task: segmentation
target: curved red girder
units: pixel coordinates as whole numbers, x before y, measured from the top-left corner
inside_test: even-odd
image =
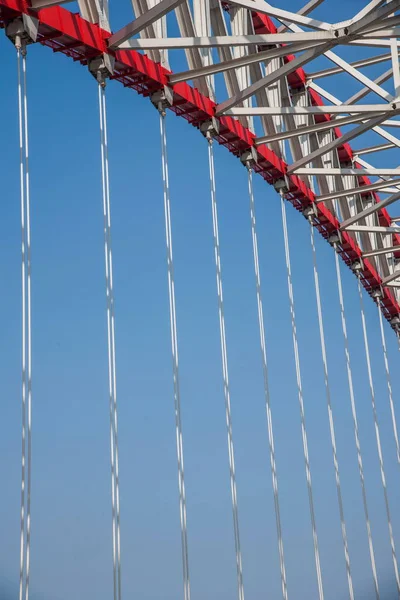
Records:
[[[74,60],[86,65],[89,59],[104,53],[112,54],[115,58],[114,79],[146,96],[168,84],[169,71],[146,56],[132,50],[111,51],[106,44],[110,33],[61,7],[54,7],[38,10],[32,10],[26,0],[0,0],[0,26],[5,27],[8,21],[23,14],[30,14],[39,19],[38,42],[70,57]],[[270,184],[286,175],[289,186],[288,198],[297,210],[301,211],[315,201],[315,194],[294,174],[287,175],[287,164],[265,145],[255,147],[257,155],[256,171]],[[184,82],[172,85],[174,101],[171,110],[195,126],[215,115],[215,103]],[[216,140],[237,157],[254,145],[255,136],[236,119],[228,116],[219,116],[220,131]],[[324,203],[317,203],[315,225],[325,239],[338,231],[339,221]],[[363,255],[355,240],[344,230],[339,253],[346,264],[350,265]],[[362,284],[369,293],[381,286],[381,278],[369,259],[363,259]],[[400,313],[400,308],[390,288],[383,288],[382,308],[385,318],[389,320]],[[264,15],[253,13],[253,20],[256,33],[272,33],[277,31],[271,19]],[[289,85],[293,88],[305,87],[306,77],[303,69],[298,69],[288,76]],[[352,150],[348,143],[339,148],[339,159],[344,165],[352,160]],[[391,219],[385,208],[378,211],[380,224],[389,227]],[[312,103],[318,105],[324,104],[320,96],[312,90],[309,90]],[[359,176],[360,186],[370,183],[368,177]],[[400,236],[394,235],[394,245],[400,245]],[[325,120],[331,119],[328,114],[318,117]],[[340,129],[335,128],[336,136],[341,137]],[[294,56],[288,55],[287,60],[292,60]]]

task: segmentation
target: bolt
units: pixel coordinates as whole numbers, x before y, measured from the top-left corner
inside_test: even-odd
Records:
[[[96,74],[96,77],[97,81],[102,88],[105,88],[106,86],[106,79],[103,74],[101,70],[98,70]]]
[[[158,110],[162,117],[164,117],[166,116],[166,112],[163,106],[163,102],[161,101],[159,101],[157,106]]]

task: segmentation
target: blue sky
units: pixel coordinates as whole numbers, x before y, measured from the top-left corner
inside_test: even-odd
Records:
[[[32,190],[33,331],[33,467],[31,600],[108,599],[112,592],[110,469],[105,296],[97,86],[84,68],[44,47],[29,48],[29,102]],[[176,461],[158,114],[148,101],[114,83],[107,87],[115,286],[120,445],[123,596],[171,600],[182,596]],[[193,598],[230,599],[237,593],[221,368],[206,144],[197,131],[172,114],[167,116],[188,514],[189,553]],[[222,148],[215,148],[222,260],[245,591],[247,598],[279,598],[280,584],[256,307],[246,171]],[[273,413],[289,597],[304,599],[317,597],[303,460],[278,195],[256,177],[255,187]],[[2,484],[0,519],[0,598],[15,597],[18,579],[20,471],[20,249],[16,63],[12,45],[2,36],[0,40],[4,84],[2,94],[2,205],[0,245],[2,340],[0,347],[0,393],[3,408],[0,423],[0,477]],[[328,425],[314,293],[308,226],[301,216],[288,206],[294,286],[317,521],[326,599],[346,598],[347,592]],[[372,599],[373,593],[347,385],[333,257],[330,247],[318,237],[317,246],[340,465],[356,596]],[[358,299],[354,276],[343,270],[350,342],[378,574],[382,590],[393,590],[393,574],[362,342]],[[399,480],[375,305],[366,301],[377,401],[396,543],[400,545]],[[397,342],[387,329],[395,402],[400,387]],[[114,9],[118,27],[129,11]],[[357,2],[345,4],[350,15],[361,7]]]

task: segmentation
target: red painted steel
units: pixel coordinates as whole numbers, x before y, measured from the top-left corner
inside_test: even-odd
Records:
[[[127,87],[133,88],[140,94],[146,96],[168,84],[169,71],[138,52],[129,50],[113,52],[108,49],[107,43],[110,33],[61,7],[53,7],[34,11],[26,0],[0,0],[0,27],[5,27],[8,21],[24,13],[33,15],[39,19],[39,29],[38,42],[66,55],[82,64],[87,64],[88,60],[105,52],[115,56],[115,69],[113,77]],[[215,115],[215,103],[184,82],[172,86],[174,97],[174,103],[171,109],[174,113],[185,118],[188,122],[197,127],[199,123]],[[240,156],[245,150],[254,145],[255,136],[236,119],[224,116],[219,118],[220,130],[217,141],[235,155]],[[256,147],[258,161],[255,169],[269,184],[287,175],[287,164],[266,146]],[[315,197],[313,193],[297,175],[288,175],[289,191],[288,198],[297,210],[301,211],[307,206],[313,204]],[[317,214],[314,224],[325,239],[338,230],[339,222],[326,205],[321,203],[316,206]],[[349,233],[343,231],[340,254],[346,264],[350,265],[362,255],[361,250]],[[366,290],[370,293],[381,284],[381,278],[369,260],[364,259],[363,284]],[[389,320],[400,312],[400,308],[395,299],[390,288],[384,288],[383,307],[384,316]],[[274,33],[276,29],[271,19],[258,13],[252,13],[256,33]],[[294,89],[303,88],[307,78],[302,68],[298,69],[288,76],[290,86]],[[348,164],[352,157],[351,147],[344,143],[339,149],[339,158],[343,164]],[[380,209],[379,220],[382,225],[390,225],[390,217],[385,209]],[[323,101],[314,91],[310,90],[312,102],[317,105],[323,105]],[[363,176],[359,178],[360,185],[369,183],[369,179]],[[394,236],[394,244],[400,246],[400,236]],[[319,117],[326,120],[330,118],[328,114]],[[336,135],[340,136],[340,130],[335,128]],[[287,60],[292,60],[294,56],[288,55]]]

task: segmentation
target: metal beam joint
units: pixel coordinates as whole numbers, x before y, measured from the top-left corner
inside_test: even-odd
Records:
[[[150,99],[152,103],[164,117],[166,113],[166,109],[173,105],[173,93],[172,89],[167,86],[162,87],[164,88],[155,92],[151,95]]]
[[[282,196],[287,195],[285,194],[289,193],[290,187],[289,180],[286,176],[283,178],[281,178],[277,180],[273,183],[273,186],[276,192]]]
[[[5,31],[6,35],[15,46],[18,49],[22,49],[23,53],[27,45],[35,43],[37,39],[39,23],[38,19],[29,15],[22,14],[22,17],[19,17],[9,22],[6,27]]]
[[[352,263],[350,265],[351,270],[359,277],[361,273],[364,269],[364,264],[362,259],[361,257]]]
[[[251,169],[256,165],[258,156],[255,147],[252,147],[248,149],[248,150],[241,154],[240,159],[241,163],[248,169]]]
[[[219,121],[214,117],[213,117],[209,120],[205,121],[200,124],[200,131],[203,135],[205,137],[209,140],[211,140],[215,137],[219,135],[220,126],[219,125]]]
[[[102,87],[106,87],[106,82],[109,77],[113,75],[114,70],[115,58],[106,53],[102,55],[94,58],[88,61],[88,68],[90,73],[94,76],[97,81]]]

